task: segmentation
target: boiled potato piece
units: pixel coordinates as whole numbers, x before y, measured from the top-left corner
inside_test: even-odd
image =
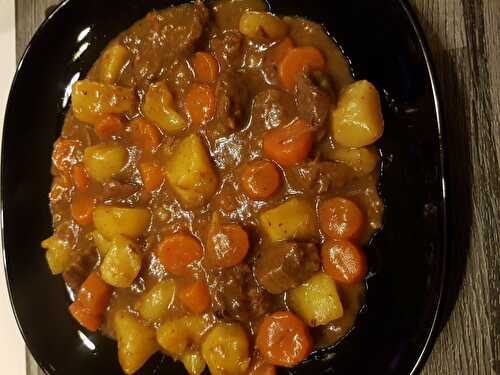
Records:
[[[126,374],[133,374],[142,367],[145,363],[159,348],[156,339],[155,330],[151,327],[147,326],[140,322],[138,318],[125,310],[119,310],[114,314],[113,321],[118,347],[118,353],[120,365]]]
[[[239,31],[244,35],[250,38],[261,39],[280,39],[287,35],[288,31],[288,25],[280,18],[270,13],[266,12],[247,11],[240,17]]]
[[[151,85],[146,94],[143,107],[143,112],[146,118],[155,123],[169,134],[174,135],[179,133],[187,127],[187,123],[184,119],[173,107],[173,97],[165,82],[158,82],[157,84]]]
[[[96,181],[103,182],[109,180],[118,174],[128,162],[128,155],[127,151],[123,146],[117,145],[105,145],[103,144],[89,147],[84,150],[84,157],[83,161],[86,169],[91,178],[95,179]]]
[[[238,324],[234,323],[221,323],[212,329],[208,334],[202,344],[202,354],[209,368],[212,375],[234,375],[246,373],[250,363],[249,350],[249,342],[246,331]]]
[[[198,345],[201,343],[201,339],[208,327],[207,322],[200,316],[191,315],[165,322],[157,331],[157,338],[158,342],[162,348],[164,350],[175,359],[181,358],[186,352],[189,347],[193,345]]]
[[[277,207],[270,209],[261,213],[259,219],[261,227],[271,241],[298,240],[308,240],[318,238],[319,235],[315,209],[313,205],[307,199],[292,197]]]
[[[139,274],[142,264],[142,256],[135,251],[135,244],[130,240],[122,236],[117,235],[113,238],[111,247],[105,256],[100,267],[101,278],[108,284],[118,288],[126,288],[130,286]]]
[[[132,111],[134,108],[136,99],[135,94],[133,89],[107,84],[100,83],[87,80],[75,82],[72,89],[72,107],[74,115],[79,120],[87,123],[94,124],[105,114],[120,114]]]
[[[165,168],[166,177],[169,183],[182,204],[186,208],[196,208],[204,205],[213,195],[217,191],[218,179],[211,162],[210,158],[203,142],[199,136],[195,134],[191,134],[182,140],[175,149],[171,157],[167,160]]]
[[[361,175],[366,175],[372,172],[377,166],[379,162],[379,156],[375,149],[371,147],[353,148],[337,146],[332,150],[331,156],[334,161],[344,163]]]
[[[92,238],[101,258],[105,258],[104,257],[109,251],[113,245],[111,240],[109,240],[98,231],[94,231],[93,233],[92,231]]]
[[[102,82],[111,84],[116,82],[119,78],[121,74],[123,69],[129,60],[130,56],[128,49],[123,46],[117,44],[110,47],[106,50],[101,58],[99,65],[99,77]]]
[[[51,271],[54,275],[63,273],[68,266],[71,260],[71,249],[68,243],[54,235],[41,242],[41,247],[47,250],[45,254],[46,259],[48,264]]]
[[[378,91],[369,81],[358,81],[350,85],[342,92],[338,101],[336,109],[332,111],[331,121],[332,133],[335,140],[340,144],[347,147],[362,147],[372,144],[382,136],[384,129],[384,122],[382,114],[380,98]]]
[[[197,352],[191,352],[187,353],[182,356],[181,360],[188,374],[193,375],[201,375],[206,367],[206,363],[203,358],[200,352],[196,351]]]
[[[142,296],[137,305],[136,309],[143,319],[153,322],[160,320],[174,303],[176,288],[175,282],[172,280],[166,280],[160,282],[152,287],[147,293]]]
[[[112,239],[116,235],[123,235],[131,238],[135,238],[141,235],[146,230],[150,223],[151,215],[148,209],[142,208],[127,208],[111,206],[99,205],[94,209],[93,216],[93,221],[97,230],[108,239]]]
[[[323,272],[319,272],[311,277],[309,280],[300,286],[288,292],[287,299],[289,305],[309,326],[314,327],[328,323],[343,316],[343,308],[337,290],[335,282],[329,275]]]

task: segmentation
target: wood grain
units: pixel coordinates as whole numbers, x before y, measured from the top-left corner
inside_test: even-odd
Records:
[[[442,320],[442,330],[422,373],[426,375],[451,375],[462,374],[481,375],[500,374],[500,257],[497,249],[500,242],[500,18],[500,0],[409,0],[419,18],[430,45],[441,89],[449,153],[449,167],[451,223],[450,256],[451,270],[449,285],[455,286],[446,292],[449,306]],[[17,54],[19,59],[32,35],[44,18],[47,7],[54,5],[59,0],[16,0],[17,44]],[[27,375],[43,374],[27,352]]]

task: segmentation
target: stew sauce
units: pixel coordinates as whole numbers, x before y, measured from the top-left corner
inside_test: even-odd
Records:
[[[354,82],[346,59],[320,25],[297,17],[272,16],[262,0],[224,0],[206,5],[198,1],[150,13],[111,42],[84,80],[73,85],[72,109],[67,115],[60,138],[54,144],[50,206],[53,216],[54,235],[42,243],[52,273],[61,274],[76,297],[69,311],[83,327],[117,339],[120,365],[127,374],[137,371],[156,350],[183,362],[189,374],[200,374],[207,364],[213,374],[257,374],[264,369],[275,371],[274,366],[295,366],[315,348],[334,344],[352,328],[364,299],[364,278],[368,269],[362,248],[381,225],[383,204],[378,194],[379,158],[373,143],[382,135],[383,125],[377,91],[366,81]]]

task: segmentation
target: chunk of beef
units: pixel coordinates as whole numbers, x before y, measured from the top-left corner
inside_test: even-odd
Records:
[[[255,264],[255,275],[260,285],[272,294],[279,294],[291,288],[298,286],[308,279],[313,273],[319,270],[320,266],[320,261],[317,248],[314,244],[308,243],[282,242],[263,248]]]
[[[216,314],[221,318],[245,321],[256,319],[270,310],[269,302],[265,291],[258,287],[251,270],[245,263],[231,268],[222,269],[217,271],[209,277],[209,281],[212,300],[212,305]]]
[[[296,107],[292,96],[286,92],[275,89],[267,89],[257,95],[254,100],[252,108],[252,121],[257,122],[254,126],[261,127],[267,130],[290,123],[297,115]]]
[[[236,31],[228,31],[214,38],[210,42],[210,49],[215,56],[221,68],[221,71],[225,71],[229,68],[237,68],[241,66],[242,60],[243,35]]]
[[[218,122],[223,124],[226,128],[232,130],[243,127],[248,115],[247,110],[249,106],[250,98],[247,87],[246,87],[240,73],[233,71],[228,71],[223,73],[222,73],[217,82],[215,92],[217,100],[217,118]]]
[[[208,11],[201,1],[197,1],[193,4],[186,4],[170,8],[159,12],[153,11],[148,16],[134,24],[128,33],[123,39],[122,43],[132,52],[133,56],[131,67],[135,83],[140,87],[145,87],[161,75],[162,71],[167,68],[176,60],[181,57],[186,57],[194,51],[195,44],[203,34],[204,28],[208,21]]]
[[[331,102],[330,95],[313,83],[311,79],[304,74],[302,74],[297,79],[295,87],[295,99],[300,118],[310,123],[314,127],[318,128],[322,126],[327,118],[330,110]]]
[[[287,175],[289,182],[293,187],[306,192],[314,194],[321,194],[330,191],[335,191],[341,189],[356,177],[354,170],[344,164],[327,161],[323,161],[313,160],[313,161],[295,166],[289,169]]]

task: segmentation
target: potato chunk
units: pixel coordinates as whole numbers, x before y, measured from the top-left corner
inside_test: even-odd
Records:
[[[63,273],[66,269],[70,263],[71,259],[71,250],[69,244],[65,241],[54,235],[41,242],[41,247],[47,250],[45,254],[46,259],[48,264],[51,271],[54,275]]]
[[[143,295],[136,305],[136,309],[142,317],[146,320],[153,322],[160,320],[174,303],[176,288],[175,282],[172,280],[166,280],[160,282],[152,287],[147,293]]]
[[[113,239],[111,247],[105,256],[100,267],[101,276],[104,281],[110,285],[120,288],[125,288],[130,286],[139,273],[142,265],[142,256],[135,251],[135,244],[125,237],[117,235]]]
[[[211,162],[210,158],[201,138],[195,134],[191,134],[182,140],[175,149],[172,156],[167,160],[165,168],[166,177],[169,183],[182,204],[186,208],[196,208],[204,205],[213,195],[217,191],[218,179]]]
[[[146,230],[149,225],[151,216],[149,210],[144,208],[126,208],[101,205],[95,208],[93,214],[93,221],[96,228],[100,233],[109,239],[111,239],[116,235],[123,235],[131,238],[135,238],[141,235]]]
[[[270,13],[266,12],[247,11],[240,17],[239,31],[244,35],[250,38],[259,39],[282,39],[288,32],[288,25],[280,18]]]
[[[119,145],[97,145],[95,146],[87,147],[84,151],[84,164],[87,171],[90,176],[97,181],[102,182],[109,180],[118,174],[128,162],[128,154],[126,149]]]
[[[109,251],[113,245],[111,240],[108,239],[104,236],[98,231],[97,230],[93,232],[92,233],[92,238],[101,258],[105,258],[104,257]]]
[[[323,272],[319,272],[311,277],[307,282],[289,292],[287,298],[290,307],[299,315],[300,315],[309,326],[314,327],[328,323],[343,316],[343,309],[334,280],[327,274]]]
[[[249,342],[246,331],[238,324],[234,323],[221,323],[215,327],[209,332],[202,345],[202,354],[209,368],[212,375],[224,375],[229,374],[234,375],[246,373],[250,363],[249,350]]]
[[[311,240],[319,237],[318,227],[315,209],[307,199],[292,197],[277,207],[270,209],[261,213],[259,219],[261,227],[271,241],[296,240]]]
[[[157,339],[163,350],[164,350],[175,359],[181,358],[186,352],[189,347],[193,345],[199,345],[203,335],[208,327],[208,323],[200,316],[191,315],[165,322],[157,331]]]
[[[344,163],[361,175],[366,175],[372,172],[377,167],[380,157],[374,148],[370,147],[354,148],[350,148],[337,145],[333,150],[330,155],[333,160],[339,162]]]
[[[349,86],[342,92],[338,101],[337,108],[332,112],[331,121],[332,133],[334,138],[339,144],[349,147],[361,147],[369,145],[378,140],[383,135],[384,126],[379,93],[375,87],[368,81],[357,81]]]
[[[141,323],[137,318],[125,310],[121,310],[114,313],[113,321],[118,347],[118,353],[120,365],[126,374],[133,374],[142,367],[145,363],[159,348],[157,343],[154,329]]]
[[[182,363],[183,363],[186,370],[190,375],[201,375],[206,367],[206,363],[203,358],[200,352],[196,351],[194,352],[189,352],[183,355],[181,359]]]
[[[120,114],[132,111],[134,108],[136,99],[135,94],[133,89],[108,84],[104,84],[87,80],[75,82],[72,89],[72,108],[76,118],[81,121],[92,124],[95,124],[104,114]]]
[[[143,107],[143,112],[146,118],[155,123],[169,134],[174,135],[179,133],[187,127],[187,123],[183,117],[173,108],[173,97],[165,82],[158,82],[157,84],[151,85],[146,94]]]
[[[102,82],[111,84],[116,82],[119,78],[126,64],[129,60],[130,56],[128,49],[123,46],[117,44],[108,48],[104,53],[101,58],[99,65],[99,77]]]

